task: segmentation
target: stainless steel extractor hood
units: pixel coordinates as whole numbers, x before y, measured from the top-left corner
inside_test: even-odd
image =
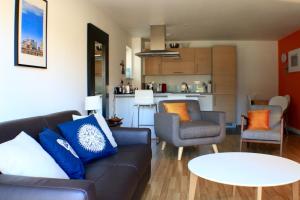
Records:
[[[170,57],[179,58],[180,56],[179,52],[166,50],[165,47],[166,30],[166,26],[164,25],[152,25],[151,28],[150,48],[150,50],[143,51],[139,53],[137,53],[134,55],[141,57],[152,57],[156,56],[161,57]]]

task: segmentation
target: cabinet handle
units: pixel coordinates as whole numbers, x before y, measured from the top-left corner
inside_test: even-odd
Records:
[[[186,95],[186,97],[194,97],[198,98],[200,96],[194,95]]]
[[[184,72],[174,72],[172,73],[178,74],[182,74]]]

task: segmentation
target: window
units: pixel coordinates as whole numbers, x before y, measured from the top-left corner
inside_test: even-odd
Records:
[[[132,53],[132,49],[130,47],[126,46],[126,78],[132,78],[132,60],[133,58]]]

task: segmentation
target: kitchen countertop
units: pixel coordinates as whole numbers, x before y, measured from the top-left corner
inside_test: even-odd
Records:
[[[211,93],[201,93],[191,92],[187,93],[173,92],[168,92],[166,93],[154,93],[154,97],[165,97],[169,95],[214,95]],[[134,97],[134,94],[114,94],[115,97]]]

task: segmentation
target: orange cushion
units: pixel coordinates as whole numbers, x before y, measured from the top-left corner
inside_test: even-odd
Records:
[[[248,122],[248,129],[251,130],[269,130],[270,128],[269,122],[270,114],[270,110],[252,110],[254,111],[249,111],[248,114],[249,121]]]
[[[170,113],[174,113],[179,115],[180,119],[180,121],[191,121],[191,119],[188,112],[187,108],[187,104],[185,103],[163,103],[164,107],[166,111],[166,112]]]

